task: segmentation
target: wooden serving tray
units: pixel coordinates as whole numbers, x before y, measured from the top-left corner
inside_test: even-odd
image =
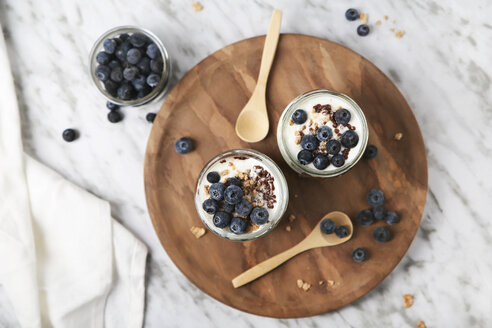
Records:
[[[421,220],[427,194],[427,166],[425,149],[421,133],[411,109],[397,88],[378,68],[358,54],[340,45],[323,39],[302,35],[282,34],[268,83],[267,99],[270,121],[270,132],[264,141],[253,144],[242,142],[236,135],[234,129],[236,118],[253,91],[260,65],[264,36],[243,40],[217,51],[192,68],[171,91],[156,118],[148,143],[145,162],[145,191],[150,215],[157,234],[165,250],[180,270],[199,288],[212,297],[232,307],[254,314],[282,318],[310,316],[337,309],[361,297],[381,282],[394,268],[405,254],[415,235]],[[270,156],[284,171],[290,190],[290,200],[287,212],[277,228],[265,237],[249,242],[231,242],[209,232],[198,240],[190,231],[191,226],[203,226],[193,204],[197,178],[205,163],[217,154],[232,148],[253,148]],[[278,149],[275,134],[278,120],[286,105],[299,94],[321,88],[346,93],[358,103],[366,115],[370,130],[369,143],[378,146],[379,156],[372,160],[362,160],[346,174],[336,178],[320,179],[299,177],[283,160]],[[324,214],[336,210],[345,211],[353,220],[360,210],[368,207],[364,197],[370,188],[381,188],[386,196],[385,208],[396,211],[401,217],[401,223],[390,227],[393,237],[385,245],[373,241],[372,231],[385,223],[380,221],[368,227],[356,225],[353,239],[343,245],[312,250],[297,256],[265,276],[241,288],[234,289],[230,280],[248,268],[294,245],[304,238]],[[181,136],[190,136],[195,142],[195,150],[187,155],[178,155],[174,149],[174,142]],[[368,249],[369,259],[362,263],[353,263],[351,251],[358,246]],[[306,292],[296,286],[299,278],[313,286]],[[398,142],[392,137],[400,131],[404,137]],[[296,218],[292,223],[288,218],[292,213]],[[293,229],[286,231],[287,224]]]

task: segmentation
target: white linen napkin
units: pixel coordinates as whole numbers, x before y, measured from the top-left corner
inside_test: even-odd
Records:
[[[109,204],[69,182],[53,171],[23,153],[20,126],[19,112],[3,34],[0,33],[0,251],[0,283],[7,293],[22,327],[82,327],[87,328],[110,327],[140,327],[143,322],[145,265],[147,250],[143,244],[111,217]]]

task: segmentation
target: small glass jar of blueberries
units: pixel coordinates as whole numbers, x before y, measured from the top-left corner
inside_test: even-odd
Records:
[[[121,106],[140,106],[159,99],[164,95],[168,87],[171,73],[171,67],[168,54],[163,44],[155,34],[145,29],[133,26],[120,26],[112,29],[101,35],[92,48],[90,55],[90,75],[96,87],[108,102],[107,107],[111,109]]]

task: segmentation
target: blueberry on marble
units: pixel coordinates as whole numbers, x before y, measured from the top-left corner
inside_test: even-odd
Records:
[[[69,129],[65,129],[62,134],[63,139],[67,142],[71,142],[75,140],[77,137],[77,133],[74,129],[68,128]]]
[[[389,241],[391,237],[391,234],[388,228],[386,227],[377,227],[373,232],[373,236],[376,241],[382,243]]]
[[[304,150],[313,151],[318,148],[319,144],[319,142],[317,138],[313,135],[306,135],[302,137],[300,144],[301,146]]]
[[[160,56],[160,52],[159,49],[155,43],[152,43],[147,46],[146,51],[147,56],[151,59],[155,59],[159,57]]]
[[[217,201],[223,200],[224,198],[225,185],[221,183],[217,182],[212,184],[209,189],[209,194],[211,198]]]
[[[117,92],[117,97],[120,99],[124,100],[128,100],[132,99],[135,95],[135,90],[132,85],[131,83],[122,83],[118,89]]]
[[[245,199],[242,199],[239,203],[235,205],[235,211],[238,215],[247,217],[251,212],[253,207],[252,206],[250,202]]]
[[[111,70],[110,70],[108,66],[104,65],[98,65],[95,70],[95,74],[98,79],[102,81],[105,81],[109,79]]]
[[[234,217],[231,222],[229,228],[234,234],[241,234],[245,232],[247,225],[246,221],[239,217]]]
[[[231,220],[231,215],[232,214],[221,211],[217,211],[219,212],[216,212],[213,218],[213,222],[216,227],[220,228],[224,228],[228,226]]]
[[[135,48],[131,48],[127,53],[127,59],[128,63],[133,64],[133,65],[138,63],[142,57],[142,54],[140,50]]]
[[[335,231],[336,225],[333,220],[332,220],[328,218],[323,220],[322,220],[320,224],[320,229],[322,233],[327,234],[331,234]]]
[[[352,255],[352,259],[355,260],[353,261],[358,263],[362,262],[366,259],[367,255],[366,250],[363,248],[357,248],[353,250]]]
[[[356,219],[359,224],[363,226],[367,226],[371,225],[374,221],[374,216],[371,210],[365,209],[359,212]]]
[[[157,86],[160,80],[160,75],[154,73],[150,73],[152,74],[149,74],[146,80],[147,84],[151,87],[153,87]]]
[[[101,51],[103,52],[99,52],[96,56],[96,59],[97,63],[104,65],[108,64],[109,63],[111,59],[110,55],[105,52]]]
[[[314,161],[314,157],[311,151],[306,150],[302,150],[298,153],[297,157],[299,161],[302,165],[306,165]]]
[[[147,57],[143,57],[136,65],[142,74],[148,75],[151,71],[150,66],[150,59]]]
[[[364,152],[363,157],[366,159],[373,159],[377,156],[378,152],[378,150],[376,146],[372,145],[368,145],[365,151]]]
[[[154,113],[147,113],[146,115],[146,119],[149,123],[153,123],[156,117],[156,114]]]
[[[326,151],[329,153],[327,154],[335,155],[339,153],[341,149],[341,145],[339,141],[337,140],[331,139],[333,140],[329,140],[326,144]]]
[[[383,219],[385,215],[385,211],[383,207],[381,206],[377,206],[373,208],[372,211],[374,218],[378,220],[382,220]]]
[[[117,44],[116,40],[112,39],[106,39],[103,43],[104,51],[109,54],[113,54],[115,52]]]
[[[141,33],[133,33],[129,38],[130,43],[135,47],[139,48],[144,46],[145,44],[148,40],[147,36]]]
[[[107,115],[108,121],[110,121],[112,123],[116,123],[120,122],[123,118],[120,112],[115,110],[111,110]]]
[[[307,119],[307,114],[304,110],[300,109],[297,109],[292,115],[291,120],[296,124],[303,124]]]
[[[235,209],[235,205],[234,204],[230,204],[224,201],[222,201],[220,205],[221,210],[227,213],[234,213]]]
[[[314,167],[319,170],[323,170],[330,165],[330,160],[327,155],[321,154],[317,154],[314,158],[313,163]]]
[[[115,82],[119,82],[123,81],[123,71],[121,67],[119,66],[117,66],[113,68],[112,67],[110,75],[110,79]]]
[[[250,218],[253,223],[257,225],[261,225],[266,223],[268,221],[269,215],[268,210],[263,207],[254,207],[251,212],[250,214]]]
[[[399,218],[396,212],[392,211],[388,211],[385,216],[384,219],[384,220],[387,224],[392,225],[396,224],[399,222]]]
[[[370,30],[369,26],[365,24],[362,24],[357,27],[357,34],[360,36],[367,36],[369,34]]]
[[[355,131],[351,130],[346,130],[342,135],[340,139],[342,145],[347,148],[353,148],[358,144],[359,138],[358,134]]]
[[[323,126],[319,128],[316,133],[316,136],[319,141],[328,141],[332,136],[332,131],[330,127],[326,126]]]
[[[150,67],[152,72],[154,73],[161,74],[163,70],[163,62],[161,58],[157,58],[159,59],[152,59],[150,62]]]
[[[345,159],[342,154],[337,154],[333,156],[332,155],[331,162],[335,167],[342,167],[345,163]]]
[[[344,226],[337,226],[334,231],[335,231],[336,236],[339,238],[343,238],[347,236],[348,236],[349,233],[347,228]]]
[[[220,175],[219,173],[215,171],[212,171],[208,173],[206,177],[207,181],[211,183],[216,183],[220,181]]]
[[[227,203],[232,204],[238,204],[242,199],[244,194],[242,190],[239,186],[235,185],[231,185],[227,186],[224,192],[224,198]]]
[[[110,111],[116,110],[120,108],[120,106],[110,101],[108,101],[106,103],[106,107],[110,110],[112,110]]]
[[[215,200],[211,199],[208,199],[203,202],[202,207],[208,214],[215,214],[217,211],[219,207],[217,202]]]
[[[368,193],[366,197],[366,199],[369,205],[374,207],[381,206],[384,202],[385,199],[384,194],[381,190],[377,189],[371,189]]]
[[[129,66],[123,70],[123,76],[126,80],[131,81],[135,79],[139,73],[139,71],[137,67],[133,66]]]
[[[183,154],[189,153],[192,149],[193,147],[191,139],[190,139],[186,137],[181,137],[183,138],[178,139],[175,144],[175,149],[178,153]]]
[[[240,179],[236,177],[232,177],[228,178],[226,182],[226,186],[235,185],[239,187],[242,187],[242,183]]]
[[[346,20],[353,21],[359,18],[359,14],[357,10],[353,8],[349,8],[345,13]]]
[[[347,109],[341,108],[336,111],[334,115],[334,120],[335,118],[336,123],[341,124],[348,124],[351,118],[351,114],[350,113]]]

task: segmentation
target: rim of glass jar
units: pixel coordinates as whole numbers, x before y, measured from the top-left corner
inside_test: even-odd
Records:
[[[195,198],[195,206],[198,214],[201,220],[209,230],[219,236],[228,240],[241,242],[254,240],[264,236],[275,228],[284,216],[288,206],[289,198],[289,191],[287,182],[283,173],[279,166],[268,156],[258,151],[250,149],[231,149],[220,154],[214,157],[209,161],[207,163],[201,171],[196,185]],[[210,215],[205,213],[200,202],[198,195],[199,189],[202,181],[205,177],[205,174],[210,168],[214,164],[218,161],[224,158],[233,156],[236,155],[245,155],[260,159],[262,162],[266,163],[267,168],[275,178],[280,178],[279,184],[281,191],[279,199],[280,211],[280,215],[274,220],[270,220],[266,229],[261,230],[259,229],[250,233],[237,235],[222,228],[219,228],[214,226]]]
[[[140,27],[128,25],[114,27],[102,34],[95,42],[90,52],[89,59],[89,74],[93,83],[102,95],[108,100],[120,106],[140,106],[148,103],[154,100],[158,100],[167,90],[172,69],[168,53],[160,39],[151,31]],[[156,44],[162,56],[164,65],[163,70],[159,84],[146,96],[138,99],[130,100],[123,100],[113,97],[105,90],[104,85],[95,75],[95,69],[97,65],[96,57],[98,52],[103,49],[103,43],[105,39],[114,37],[117,35],[125,33],[136,33],[136,32],[145,34],[148,37]]]
[[[305,174],[314,177],[336,177],[350,170],[361,158],[367,146],[369,132],[366,118],[362,110],[354,100],[345,94],[323,89],[319,89],[304,93],[298,96],[289,103],[284,110],[279,120],[279,123],[277,127],[277,143],[282,156],[289,166],[298,173]],[[298,103],[306,98],[319,93],[328,94],[332,96],[339,97],[343,99],[349,103],[359,115],[361,119],[362,127],[365,132],[360,141],[362,146],[351,164],[343,166],[335,170],[326,172],[314,169],[312,169],[297,162],[297,158],[292,155],[287,149],[283,134],[284,128],[289,122],[293,112],[295,110]]]

